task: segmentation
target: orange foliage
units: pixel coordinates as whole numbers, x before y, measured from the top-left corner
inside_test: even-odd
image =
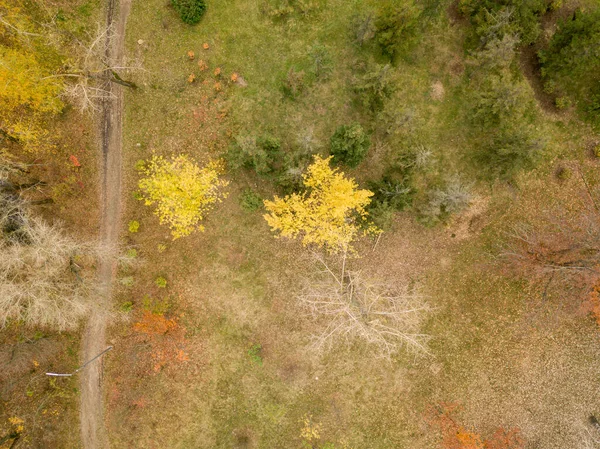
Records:
[[[189,361],[189,357],[183,350],[179,349],[177,352],[177,360],[182,362],[187,361]]]
[[[199,60],[198,63],[199,70],[202,71],[206,70],[208,67],[207,63],[203,60]]]
[[[214,75],[215,77],[219,77],[221,74],[221,69],[220,67],[216,67],[214,71]]]
[[[203,45],[203,49],[208,50],[210,47],[208,43],[204,43]]]
[[[81,167],[81,165],[78,159],[75,155],[70,155],[69,158],[74,167]]]
[[[191,50],[187,52],[187,57],[188,55],[189,60],[193,60],[195,56],[194,52]]]
[[[187,80],[190,84],[194,82],[196,78],[195,74],[190,74]]]
[[[233,73],[231,76],[231,81],[235,83],[236,83],[238,79],[238,75],[237,73]]]
[[[141,321],[134,324],[134,329],[138,332],[149,334],[156,334],[161,335],[166,334],[170,330],[176,328],[176,322],[172,319],[167,319],[161,314],[154,314],[149,311],[145,311]]]
[[[523,438],[521,437],[519,429],[514,428],[514,429],[507,430],[502,428],[498,428],[495,432],[490,440],[486,440],[485,445],[485,449],[523,449],[525,443]]]
[[[590,305],[590,312],[594,318],[597,324],[600,325],[600,282],[596,282],[591,291],[588,298]]]
[[[484,449],[483,443],[479,435],[468,431],[460,425],[455,435],[455,442],[453,437],[450,442],[453,444],[458,444],[457,449]]]
[[[491,438],[485,440],[478,434],[470,431],[462,425],[456,422],[454,415],[458,409],[458,404],[444,403],[434,407],[430,407],[426,414],[425,419],[430,426],[435,428],[440,432],[441,436],[440,449],[524,449],[524,441],[518,429],[506,430],[502,428],[498,428],[494,433]]]
[[[136,322],[132,327],[146,342],[150,343],[150,355],[151,371],[158,372],[169,365],[173,362],[177,362],[182,363],[190,360],[188,354],[182,349],[186,347],[185,328],[178,324],[177,320],[173,318],[169,319],[162,314],[153,313],[149,311],[145,311],[140,321]]]

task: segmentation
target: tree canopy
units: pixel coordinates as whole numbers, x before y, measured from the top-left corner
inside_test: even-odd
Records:
[[[283,237],[296,238],[301,236],[303,245],[315,245],[333,252],[350,249],[352,241],[361,233],[371,234],[379,232],[374,225],[367,223],[367,208],[373,195],[371,191],[358,189],[356,182],[330,166],[331,157],[324,159],[317,155],[303,176],[304,192],[291,194],[283,198],[275,197],[273,201],[265,200],[265,206],[268,213],[263,216],[273,230]]]
[[[174,239],[186,236],[197,230],[203,231],[202,221],[205,215],[214,205],[227,195],[221,190],[229,184],[219,176],[223,173],[223,165],[221,161],[213,161],[201,168],[190,158],[186,155],[179,155],[166,159],[161,156],[154,155],[142,171],[146,176],[140,180],[138,185],[142,192],[142,198],[146,205],[156,205],[155,214],[159,217],[160,223],[169,226]]]
[[[19,8],[4,1],[0,0],[0,86],[0,130],[5,136],[23,143],[26,149],[35,150],[45,134],[43,122],[47,116],[61,111],[64,105],[60,97],[65,83],[60,78],[52,77],[61,64],[62,59],[55,48],[47,42],[34,22]]]

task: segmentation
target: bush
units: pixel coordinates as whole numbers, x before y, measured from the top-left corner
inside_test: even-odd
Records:
[[[253,344],[247,352],[248,355],[252,362],[260,366],[262,366],[263,362],[262,355],[261,356],[262,350],[262,345],[258,344]]]
[[[510,34],[506,34],[500,38],[495,38],[488,41],[482,49],[476,52],[474,60],[475,65],[487,70],[509,69],[515,60],[516,51],[520,38],[516,35]]]
[[[254,212],[262,208],[263,204],[263,200],[260,195],[251,189],[248,188],[244,190],[240,196],[240,204],[243,209],[249,212]]]
[[[164,277],[160,276],[155,279],[155,285],[160,288],[166,288],[168,282]]]
[[[357,15],[352,18],[351,29],[353,42],[359,46],[362,46],[366,42],[372,39],[375,35],[374,18],[372,13],[365,15]]]
[[[180,16],[183,22],[187,24],[192,25],[197,24],[201,19],[204,14],[206,9],[206,5],[205,0],[171,0],[171,4]]]
[[[283,193],[288,194],[299,192],[302,188],[303,184],[303,180],[302,175],[305,169],[301,166],[294,165],[287,168],[278,176],[276,181],[277,185],[282,191]]]
[[[541,156],[545,146],[545,141],[530,128],[523,125],[516,125],[512,127],[500,129],[493,135],[491,139],[483,144],[475,155],[475,159],[482,167],[485,174],[492,178],[497,177],[505,179],[510,179],[514,177],[518,171],[532,169]]]
[[[251,136],[238,136],[230,147],[227,153],[226,158],[229,167],[233,169],[245,168],[254,169],[258,175],[267,175],[277,170],[280,163],[281,156],[280,149],[281,145],[279,140],[271,136],[266,135],[258,138]]]
[[[528,87],[523,80],[514,81],[508,73],[498,74],[487,74],[481,84],[474,90],[473,99],[472,120],[485,128],[495,128],[509,122],[530,122],[533,117],[534,103],[532,96],[528,94]]]
[[[388,64],[384,65],[378,65],[371,71],[364,74],[357,79],[354,84],[354,89],[358,96],[361,103],[367,110],[373,113],[379,112],[384,106],[386,100],[390,97],[394,90],[391,78],[391,66]]]
[[[128,223],[128,228],[129,232],[133,233],[137,233],[139,230],[140,225],[138,221],[133,220]]]
[[[407,49],[414,39],[417,29],[418,21],[421,11],[414,4],[412,0],[403,0],[394,4],[386,3],[380,7],[374,23],[375,31],[375,39],[381,49],[383,54],[389,56],[392,60],[399,54]]]
[[[411,184],[410,178],[405,178],[394,176],[388,172],[383,176],[381,180],[369,183],[369,188],[374,194],[372,204],[385,204],[389,206],[394,210],[403,210],[411,205],[415,191]]]
[[[372,202],[368,209],[368,213],[372,223],[379,229],[384,231],[388,230],[391,226],[393,222],[394,214],[395,210],[392,206],[387,203],[383,202]]]
[[[577,104],[582,112],[589,114],[592,121],[600,122],[600,54],[598,50],[600,43],[600,7],[590,12],[576,11],[571,19],[562,22],[548,44],[547,48],[539,52],[539,56],[542,67],[542,75],[548,89],[554,92],[559,100],[556,105],[567,105],[566,95],[570,96]]]
[[[285,96],[294,99],[298,97],[305,89],[305,71],[297,71],[293,68],[290,68],[283,83],[282,89]]]
[[[327,79],[332,71],[333,69],[333,62],[329,50],[324,46],[320,44],[315,44],[310,48],[309,52],[309,56],[311,60],[312,69],[311,70],[315,78],[320,79]]]
[[[494,39],[501,39],[507,34],[518,35],[523,43],[530,44],[536,41],[540,33],[540,16],[548,10],[550,2],[546,0],[459,0],[459,9],[468,17],[475,28],[475,32],[482,44]]]
[[[284,22],[291,19],[298,18],[305,18],[317,12],[320,8],[319,2],[310,0],[268,0],[263,8],[263,12],[270,17],[276,22]]]
[[[468,206],[472,198],[470,191],[470,186],[462,183],[458,178],[454,178],[441,187],[433,190],[429,192],[426,204],[420,208],[420,213],[421,217],[426,224],[432,225],[444,220],[451,214],[459,212]]]
[[[120,310],[123,312],[128,313],[132,311],[134,307],[134,306],[133,302],[129,301],[125,301],[127,302],[123,302],[120,306]]]
[[[360,124],[354,124],[350,125],[343,125],[337,128],[330,141],[330,151],[334,158],[334,161],[343,163],[351,167],[355,167],[363,160],[367,153],[371,144],[369,135],[364,130]]]

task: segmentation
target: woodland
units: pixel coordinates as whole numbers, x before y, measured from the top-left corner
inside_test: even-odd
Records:
[[[454,449],[600,449],[600,0],[73,0],[0,0],[0,448]]]

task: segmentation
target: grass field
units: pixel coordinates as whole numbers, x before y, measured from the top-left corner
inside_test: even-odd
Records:
[[[496,427],[520,428],[529,448],[577,448],[590,414],[599,413],[595,381],[599,367],[596,324],[579,310],[579,298],[549,293],[507,273],[499,255],[514,224],[543,222],[546,213],[562,206],[576,215],[588,204],[577,176],[557,181],[554,171],[562,164],[580,165],[593,187],[596,181],[597,162],[586,155],[595,134],[569,112],[549,112],[537,107],[536,127],[550,140],[540,167],[508,183],[483,181],[470,156],[477,144],[466,119],[469,58],[463,49],[468,24],[455,18],[448,2],[425,2],[420,39],[390,70],[395,91],[386,104],[394,119],[384,124],[360,107],[352,86],[364,70],[386,61],[371,42],[361,47],[353,43],[352,24],[356,16],[368,15],[377,2],[330,0],[285,20],[269,17],[271,3],[259,1],[212,2],[199,26],[184,26],[164,1],[134,2],[128,29],[128,50],[132,63],[144,67],[131,75],[141,88],[126,95],[124,158],[126,207],[123,229],[125,245],[138,251],[136,266],[122,268],[118,303],[124,319],[111,332],[116,349],[108,360],[107,419],[113,447],[168,448],[278,448],[301,447],[406,448],[435,448],[440,435],[425,424],[424,411],[431,405],[450,401],[461,405],[460,421],[471,430],[489,438]],[[416,145],[429,148],[435,162],[416,180],[422,196],[439,181],[455,174],[473,185],[476,199],[470,209],[432,228],[422,225],[414,209],[398,213],[379,241],[363,241],[351,266],[394,286],[417,284],[431,308],[424,330],[430,335],[430,355],[400,354],[390,361],[374,358],[368,347],[355,343],[320,353],[310,348],[310,337],[322,324],[303,314],[295,298],[306,279],[311,279],[318,267],[308,252],[295,243],[273,239],[259,211],[249,212],[239,206],[241,192],[248,187],[269,199],[276,191],[270,182],[246,170],[229,172],[230,195],[206,220],[206,232],[172,242],[149,209],[134,197],[137,181],[136,163],[153,155],[187,153],[201,161],[222,156],[235,138],[269,134],[280,139],[285,152],[294,154],[302,150],[325,153],[336,126],[357,121],[373,133],[373,145],[365,163],[347,172],[362,182],[381,177],[397,155]],[[303,89],[296,98],[287,98],[282,88],[290,69],[305,72]],[[169,332],[144,332],[144,314],[164,312]],[[314,49],[322,49],[329,68],[327,75],[315,75]],[[307,419],[320,438],[306,439]],[[141,223],[137,234],[126,231],[130,220]],[[155,285],[158,277],[167,279],[166,289]],[[200,71],[199,59],[208,67]]]

